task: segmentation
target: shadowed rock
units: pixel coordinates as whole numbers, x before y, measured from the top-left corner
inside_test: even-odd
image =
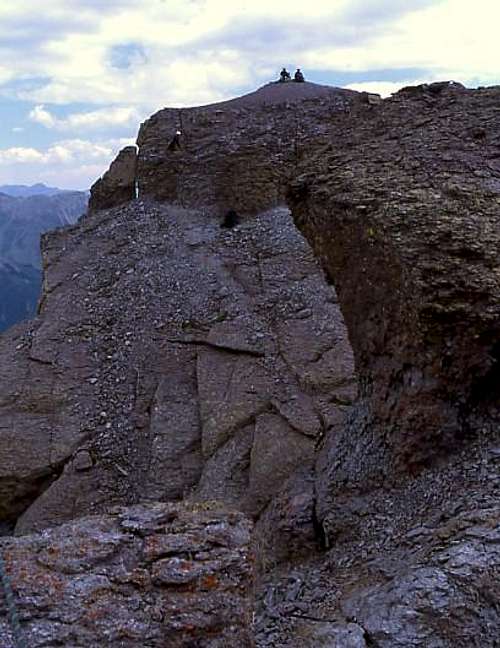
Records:
[[[453,452],[467,436],[496,429],[499,397],[500,282],[498,249],[500,242],[500,166],[496,156],[498,132],[493,119],[500,94],[497,89],[469,91],[453,83],[401,91],[374,111],[360,107],[331,131],[335,144],[305,157],[301,167],[302,174],[289,192],[295,221],[309,240],[336,287],[353,348],[360,379],[360,396],[355,416],[343,434],[331,442],[330,455],[334,483],[369,486],[418,469],[446,453]],[[484,128],[484,136],[478,137],[479,128]]]

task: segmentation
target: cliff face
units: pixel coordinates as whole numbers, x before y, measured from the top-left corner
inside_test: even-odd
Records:
[[[492,433],[498,426],[500,310],[499,293],[500,193],[496,115],[499,90],[469,91],[453,83],[404,90],[371,113],[361,110],[343,122],[342,136],[335,127],[336,144],[304,160],[300,176],[290,193],[296,223],[307,236],[337,288],[360,376],[360,398],[354,419],[332,449],[337,464],[335,480],[364,488],[416,471],[456,449],[472,435]]]
[[[470,91],[451,83],[407,89],[384,101],[309,84],[271,85],[238,100],[205,108],[161,111],[140,128],[136,172],[123,175],[116,164],[93,191],[93,209],[80,225],[43,238],[45,293],[38,319],[0,339],[0,485],[3,519],[23,534],[92,513],[117,530],[108,513],[113,505],[152,500],[220,501],[219,519],[227,520],[225,506],[243,511],[257,521],[253,538],[260,570],[253,631],[258,646],[451,647],[458,641],[494,647],[499,633],[498,445],[499,215],[497,89]],[[230,208],[241,214],[237,227],[220,229],[221,217]],[[140,198],[124,202],[124,186],[138,188]],[[319,261],[295,228],[284,199]],[[167,531],[169,548],[180,543]],[[135,163],[135,150],[123,155]]]
[[[98,179],[91,188],[90,192],[89,209],[94,210],[105,209],[128,202],[136,197],[136,187],[137,155],[135,146],[130,146],[124,148],[118,155],[102,178]]]
[[[1,339],[3,362],[2,409],[10,424],[2,430],[2,515],[14,516],[26,508],[26,498],[36,499],[19,522],[18,529],[27,530],[106,507],[109,501],[133,501],[138,498],[179,499],[196,486],[202,495],[232,502],[257,515],[298,465],[312,461],[315,441],[339,420],[355,392],[351,354],[333,290],[324,284],[319,268],[284,210],[272,210],[228,233],[200,213],[138,203],[125,208],[90,216],[78,227],[44,239],[45,289],[40,316],[29,328]],[[36,496],[55,478],[55,482],[37,500]]]
[[[3,353],[15,354],[19,378],[6,368],[0,405],[11,423],[3,430],[1,479],[2,515],[11,520],[23,512],[16,529],[23,532],[90,512],[105,510],[110,502],[132,502],[143,499],[216,498],[235,505],[257,518],[298,468],[311,471],[315,444],[329,428],[339,424],[355,394],[352,356],[334,291],[324,283],[321,270],[284,209],[268,210],[228,231],[203,212],[154,203],[145,198],[107,212],[92,211],[78,227],[43,238],[44,290],[39,317],[28,329],[1,341]],[[306,476],[307,485],[305,535],[313,542],[313,486]],[[114,183],[106,183],[123,165],[114,163],[100,186],[111,188],[105,202],[115,201]],[[208,180],[198,186],[191,202],[204,205]],[[183,181],[196,187],[197,166],[191,178],[183,175]],[[253,188],[248,201],[260,201],[258,188]],[[268,114],[257,111],[256,121],[264,125]],[[216,167],[217,149],[210,151]],[[322,124],[315,112],[312,122]],[[118,159],[130,157],[128,149]]]
[[[188,109],[165,109],[155,114],[141,126],[137,142],[139,148],[137,177],[140,194],[190,207],[211,206],[219,215],[232,208],[241,213],[255,213],[283,203],[287,184],[294,174],[296,165],[310,145],[310,139],[326,132],[329,122],[348,110],[360,97],[354,92],[310,83],[302,84],[288,84],[272,83],[245,97],[211,106]],[[181,132],[178,147],[171,144],[177,130]]]

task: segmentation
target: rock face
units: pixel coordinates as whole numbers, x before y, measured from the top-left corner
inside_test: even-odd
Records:
[[[470,91],[456,84],[437,84],[402,91],[376,109],[360,108],[333,129],[336,145],[303,160],[302,173],[290,192],[296,222],[308,238],[336,286],[360,376],[360,398],[353,419],[329,449],[333,481],[345,488],[346,483],[363,488],[414,472],[454,450],[470,436],[495,432],[499,418],[500,269],[498,252],[500,240],[500,166],[497,160],[497,132],[492,125],[500,93],[497,89]]]
[[[224,500],[257,517],[297,468],[312,464],[315,444],[330,427],[339,425],[355,394],[352,356],[333,290],[324,283],[321,271],[285,209],[270,210],[228,231],[202,212],[138,202],[107,212],[92,213],[77,227],[44,238],[45,289],[40,316],[28,328],[1,339],[2,366],[0,471],[2,517],[13,519],[24,512],[16,527],[19,533],[106,509],[110,502],[181,499],[186,496]]]
[[[497,638],[500,564],[500,521],[497,509],[484,509],[460,515],[433,531],[425,527],[414,531],[410,542],[414,542],[418,532],[420,544],[425,545],[429,535],[433,535],[434,547],[421,556],[417,564],[402,570],[389,582],[368,586],[355,592],[342,603],[342,611],[345,616],[356,620],[372,643],[383,648],[404,648],[408,646],[450,646],[457,642],[463,642],[467,645],[496,646]],[[454,540],[447,546],[442,546],[452,535]]]
[[[293,175],[297,164],[309,147],[310,139],[326,132],[329,122],[349,109],[357,99],[357,93],[311,83],[289,84],[271,83],[255,92],[238,99],[206,107],[187,109],[165,109],[155,114],[141,126],[138,138],[138,181],[140,194],[190,207],[211,206],[220,214],[233,208],[239,213],[255,213],[283,203],[287,184]],[[181,131],[180,148],[169,146],[177,130]]]
[[[204,645],[208,648],[232,646],[251,647],[253,560],[250,550],[250,523],[241,515],[209,506],[197,508],[184,505],[157,504],[121,509],[110,515],[85,518],[43,533],[17,539],[3,540],[0,544],[14,592],[25,644],[34,647],[56,645],[86,648],[90,646],[136,647],[140,646],[167,647]],[[11,646],[11,629],[6,619],[3,598],[0,607],[0,646]]]
[[[135,148],[124,149],[92,191],[90,215],[76,228],[43,240],[45,279],[40,318],[18,337],[3,340],[6,354],[15,349],[19,380],[6,370],[0,408],[9,423],[2,432],[0,487],[3,519],[15,519],[24,510],[16,531],[25,532],[91,512],[106,510],[110,502],[134,502],[140,499],[218,498],[237,505],[257,517],[290,476],[305,464],[312,470],[315,443],[331,428],[340,425],[355,394],[352,356],[333,290],[324,284],[320,269],[284,208],[261,212],[234,229],[222,230],[214,208],[212,171],[226,186],[219,137],[230,137],[232,154],[244,162],[248,180],[252,163],[267,173],[253,157],[263,154],[259,132],[283,159],[282,173],[291,174],[294,145],[268,126],[271,113],[276,125],[298,111],[311,112],[307,128],[323,133],[325,116],[346,108],[354,93],[307,84],[288,97],[273,86],[220,107],[184,114],[180,152],[162,145],[177,111],[163,111],[141,128],[138,173],[134,172]],[[161,194],[172,202],[184,202],[190,187],[193,211],[151,203],[154,186],[166,191],[170,180],[147,166],[154,153],[167,156],[163,170],[177,179],[182,192]],[[274,206],[280,196],[264,192],[259,183],[245,188],[235,181],[230,189],[247,196],[246,212]],[[96,209],[125,201],[136,181],[140,188],[140,200],[105,213]],[[190,152],[181,173],[173,163],[190,137]],[[79,468],[82,452],[86,455],[85,468]]]
[[[136,186],[135,182],[136,172],[137,154],[135,146],[129,146],[122,149],[104,176],[95,182],[91,189],[91,194],[89,202],[89,209],[94,210],[105,209],[125,203],[135,198],[136,192]]]

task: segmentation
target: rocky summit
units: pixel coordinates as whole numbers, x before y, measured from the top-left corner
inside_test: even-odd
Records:
[[[0,336],[0,545],[24,637],[31,646],[227,646],[367,648],[497,646],[500,633],[499,360],[500,131],[498,125],[500,88],[470,90],[450,82],[405,88],[389,99],[308,83],[272,83],[244,97],[205,107],[161,110],[140,126],[137,147],[127,147],[92,188],[88,214],[77,224],[42,237],[44,282],[38,317]],[[0,596],[0,647],[15,645],[8,607]]]

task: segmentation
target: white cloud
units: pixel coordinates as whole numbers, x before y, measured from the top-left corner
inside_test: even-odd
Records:
[[[0,150],[0,165],[13,163],[16,164],[21,164],[37,162],[43,162],[44,158],[43,154],[39,151],[33,148],[25,147],[11,147],[11,148]]]
[[[3,84],[9,81],[14,77],[14,73],[13,70],[10,70],[0,65],[0,84]]]
[[[318,70],[360,71],[378,69],[420,68],[428,71],[429,80],[452,77],[465,82],[491,83],[499,78],[500,41],[496,33],[500,17],[500,5],[492,0],[477,0],[473,3],[455,0],[312,0],[305,6],[303,0],[252,0],[167,0],[118,0],[110,4],[94,0],[45,0],[43,16],[35,0],[26,0],[22,3],[2,3],[0,10],[0,51],[4,67],[0,69],[0,84],[5,73],[18,78],[46,78],[45,85],[32,88],[14,86],[10,91],[19,97],[41,103],[85,102],[129,106],[150,112],[164,105],[187,105],[222,99],[267,80],[265,75],[269,67],[277,71],[281,64],[297,62],[305,71]],[[70,121],[57,119],[51,128],[70,129]],[[89,114],[89,123],[80,123],[81,128],[97,124]],[[111,53],[122,52],[115,67]]]
[[[47,128],[62,131],[69,131],[73,133],[81,131],[96,130],[105,130],[114,127],[123,127],[136,126],[140,120],[140,115],[136,108],[130,107],[108,107],[93,111],[74,113],[65,118],[58,118],[47,110],[43,104],[34,107],[29,114],[29,119],[34,122],[42,125]]]
[[[163,2],[148,0],[113,3],[113,12],[105,3],[46,0],[45,19],[53,22],[35,56],[13,58],[14,45],[7,49],[18,76],[47,78],[44,87],[14,89],[18,97],[40,103],[84,102],[132,106],[150,112],[166,105],[191,105],[223,99],[270,79],[268,70],[273,69],[272,79],[283,63],[296,62],[304,68],[352,70],[376,67],[400,67],[404,46],[391,50],[390,58],[385,43],[392,33],[405,34],[408,17],[430,4],[441,5],[441,0],[312,0],[305,6],[303,0],[254,0],[251,4],[244,0],[170,0]],[[29,7],[35,5],[34,0],[25,0],[22,12],[17,14],[21,32],[31,26]],[[456,4],[459,0],[447,0],[446,5]],[[422,44],[422,29],[418,27],[418,36]]]
[[[86,189],[106,170],[118,151],[125,146],[133,144],[132,140],[125,138],[96,142],[78,139],[60,140],[44,150],[37,149],[30,147],[12,147],[0,150],[0,184],[12,183],[20,180],[24,182],[35,182],[49,180],[54,180],[59,187],[66,188]]]
[[[416,85],[427,82],[413,79],[406,82],[395,82],[379,81],[355,83],[345,86],[346,88],[360,92],[365,92],[378,94],[385,98],[396,92],[409,84]]]
[[[47,111],[45,109],[43,105],[39,105],[30,111],[29,115],[29,119],[34,122],[38,123],[48,128],[53,128],[57,120]]]

